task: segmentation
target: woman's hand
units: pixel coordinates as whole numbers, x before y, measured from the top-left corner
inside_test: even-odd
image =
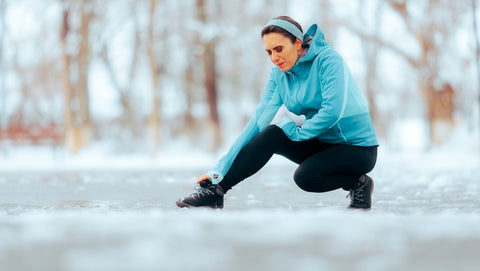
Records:
[[[210,180],[211,182],[211,179],[209,175],[205,174],[203,175],[197,179],[196,185],[197,184],[199,184],[203,182],[203,181]]]
[[[196,184],[200,185],[202,187],[208,187],[212,184],[214,180],[218,180],[216,181],[218,182],[219,175],[218,174],[214,174],[211,176],[207,174],[205,174],[198,178]],[[212,179],[213,176],[213,181]]]

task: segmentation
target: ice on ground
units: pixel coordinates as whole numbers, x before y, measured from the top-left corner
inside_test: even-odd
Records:
[[[480,169],[478,157],[473,154],[431,153],[420,154],[380,154],[377,166],[371,175],[375,181],[375,187],[372,210],[367,212],[347,210],[347,191],[340,190],[319,194],[304,192],[295,185],[292,178],[296,165],[276,158],[260,172],[243,182],[227,193],[224,210],[178,209],[174,203],[176,199],[190,193],[196,178],[205,172],[203,166],[198,164],[180,166],[173,160],[161,158],[143,165],[141,160],[132,161],[133,165],[123,167],[118,160],[90,167],[84,159],[84,168],[75,164],[29,169],[17,163],[17,170],[0,170],[0,270],[46,270],[50,271],[127,270],[477,270],[480,260],[477,255],[480,250]],[[155,166],[161,161],[168,161],[162,166]]]
[[[363,213],[332,209],[286,211],[281,209],[262,210],[257,209],[229,211],[149,209],[141,211],[127,210],[112,212],[93,210],[41,211],[29,212],[16,216],[0,215],[2,238],[0,249],[3,270],[231,270],[476,270],[478,263],[477,253],[480,248],[480,216],[476,214],[457,214],[445,212],[428,215],[423,214],[399,215],[377,211]]]

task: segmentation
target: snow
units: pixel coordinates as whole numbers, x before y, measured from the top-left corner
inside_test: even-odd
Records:
[[[157,210],[141,212],[104,213],[81,211],[69,211],[53,216],[47,211],[10,218],[5,222],[5,217],[1,217],[2,225],[7,225],[8,236],[1,248],[9,247],[7,255],[18,260],[4,267],[10,268],[21,267],[25,270],[47,270],[48,265],[54,270],[299,270],[387,270],[450,270],[456,267],[462,270],[473,270],[477,262],[473,252],[478,249],[479,231],[458,231],[459,227],[473,228],[480,224],[478,215],[456,215],[456,220],[444,225],[440,223],[451,218],[451,214],[437,214],[429,216],[413,215],[406,217],[371,212],[367,214],[325,210],[291,212],[278,210],[267,212],[255,210],[236,212],[221,212],[202,210],[161,211]],[[459,246],[453,254],[451,249],[463,243],[467,246]],[[418,231],[419,226],[430,230]]]
[[[305,192],[296,187],[291,177],[296,165],[277,156],[263,169],[228,192],[224,210],[180,209],[173,204],[176,199],[190,193],[196,177],[203,173],[216,159],[216,155],[195,151],[186,151],[176,145],[153,158],[136,155],[111,155],[107,147],[96,146],[75,156],[44,155],[53,150],[28,148],[12,149],[0,159],[0,270],[211,270],[475,270],[480,261],[476,255],[480,248],[480,178],[480,158],[474,150],[437,149],[426,152],[394,152],[385,147],[380,149],[378,164],[371,175],[375,181],[373,208],[368,212],[347,210],[346,191],[340,190],[319,194]]]

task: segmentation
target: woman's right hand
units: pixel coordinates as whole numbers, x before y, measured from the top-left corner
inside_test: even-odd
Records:
[[[200,184],[204,181],[210,180],[211,182],[211,179],[209,175],[205,174],[203,175],[197,179],[197,180],[196,184]]]
[[[206,187],[204,188],[211,186],[214,181],[216,181],[218,182],[219,175],[215,173],[211,174],[205,174],[198,178],[196,184],[200,185],[202,187]]]

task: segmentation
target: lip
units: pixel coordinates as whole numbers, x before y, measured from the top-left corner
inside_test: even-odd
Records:
[[[276,65],[279,67],[280,68],[285,65],[285,62],[283,62]]]

